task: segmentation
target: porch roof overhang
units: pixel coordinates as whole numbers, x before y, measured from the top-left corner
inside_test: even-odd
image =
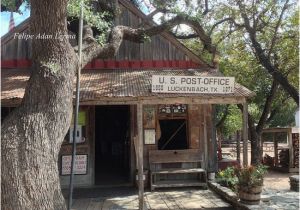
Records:
[[[244,103],[246,99],[255,95],[254,93],[241,85],[235,82],[235,89],[234,93],[226,94],[207,94],[199,93],[195,94],[175,93],[153,93],[151,90],[151,81],[152,75],[205,76],[223,76],[222,74],[212,69],[165,69],[141,70],[123,69],[121,70],[83,70],[81,77],[81,82],[80,103],[81,105],[128,104],[135,104],[139,103],[146,104],[172,104],[176,103],[193,104],[235,104]],[[30,75],[28,70],[20,69],[2,69],[1,84],[1,98],[2,106],[9,106],[18,105],[21,101],[23,97],[25,88]]]

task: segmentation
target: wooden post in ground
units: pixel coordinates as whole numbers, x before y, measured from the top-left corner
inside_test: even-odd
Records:
[[[236,133],[236,139],[237,143],[236,141],[236,146],[237,160],[240,164],[241,163],[240,158],[240,147],[241,133],[239,129]]]
[[[207,121],[206,116],[207,108],[206,106],[208,105],[203,105],[203,117],[204,121],[203,119],[204,129],[204,162],[205,170],[209,169],[208,168],[208,163],[207,165],[208,157],[208,147],[207,143],[208,145],[207,134]]]
[[[243,105],[243,166],[247,166],[248,164],[248,105],[246,101]]]
[[[212,105],[212,116],[213,114],[212,121],[212,127],[211,142],[213,150],[212,151],[213,156],[212,159],[212,172],[217,172],[218,170],[218,160],[217,151],[218,149],[216,135],[216,105]]]
[[[289,148],[289,170],[290,172],[290,168],[294,168],[295,167],[294,164],[294,147],[292,137],[292,128],[290,128],[287,133],[287,141]]]
[[[279,163],[278,157],[279,159],[278,154],[278,142],[276,136],[277,138],[277,134],[275,131],[273,134],[274,149],[274,158],[275,162],[274,160],[275,164],[275,168],[276,167],[280,164]]]
[[[143,210],[144,208],[144,190],[143,171],[143,116],[142,111],[143,107],[142,104],[138,104],[137,107],[137,118],[138,136],[138,151],[137,149],[138,155],[138,161],[137,159],[138,166],[138,178],[139,192],[138,196],[139,200],[139,210]]]

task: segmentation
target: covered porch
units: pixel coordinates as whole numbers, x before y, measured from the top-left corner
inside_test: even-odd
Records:
[[[146,209],[177,209],[175,210],[184,209],[196,209],[225,210],[229,210],[233,208],[230,204],[224,201],[217,195],[213,192],[209,190],[186,189],[178,188],[179,189],[160,190],[153,192],[145,192],[144,196],[145,198],[145,205]],[[102,190],[106,192],[104,196],[97,196],[96,192],[93,196],[84,197],[86,189],[82,189],[81,192],[76,194],[77,189],[74,193],[75,198],[72,210],[101,210],[124,209],[131,209],[129,210],[139,209],[138,198],[136,191],[130,190],[125,192],[119,189],[119,190],[113,188],[111,189],[107,189],[89,189],[89,191],[93,190],[99,193],[98,195],[100,195]],[[113,193],[114,190],[118,192]]]

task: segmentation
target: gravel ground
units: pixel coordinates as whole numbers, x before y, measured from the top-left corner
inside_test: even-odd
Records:
[[[282,191],[288,190],[290,189],[289,176],[291,176],[295,174],[287,173],[277,172],[269,170],[269,171],[266,175],[264,179],[264,187],[269,189],[280,190],[284,190]]]

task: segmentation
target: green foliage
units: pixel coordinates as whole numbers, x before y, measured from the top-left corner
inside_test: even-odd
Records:
[[[264,176],[267,172],[267,166],[261,164],[256,166],[238,167],[234,168],[234,173],[238,179],[237,184],[239,186],[251,187],[258,186],[262,186],[263,184],[263,180]]]
[[[234,172],[234,167],[229,167],[225,169],[218,172],[216,176],[216,181],[223,186],[228,187],[233,190],[235,190],[235,185],[236,185],[238,180]]]
[[[83,0],[83,11],[84,21],[90,25],[91,27],[95,27],[100,33],[96,36],[96,38],[99,43],[100,44],[104,44],[105,42],[112,23],[112,17],[110,13],[104,11],[102,12],[95,11],[92,5],[93,0]],[[70,0],[67,7],[68,16],[74,18],[79,18],[80,14],[80,8],[81,0]]]
[[[227,115],[224,122],[218,129],[218,131],[222,133],[224,137],[228,138],[229,136],[233,135],[237,131],[242,129],[242,117],[241,112],[236,105],[230,105],[229,104],[227,114],[226,111],[226,106],[224,105],[217,105],[216,108],[217,117],[216,115],[217,120],[217,124],[223,118],[226,113]]]
[[[14,11],[15,9],[16,11],[16,1],[8,0],[2,0],[1,4],[8,8],[8,10]]]
[[[290,98],[288,98],[284,103],[280,103],[280,101],[276,102],[278,101],[274,102],[277,103],[273,106],[278,109],[275,109],[276,114],[274,116],[269,122],[268,128],[269,127],[278,127],[295,126],[295,118],[294,114],[296,111],[297,107],[293,100]]]
[[[236,81],[257,94],[251,100],[249,106],[249,111],[256,125],[259,121],[267,98],[271,89],[273,80],[272,76],[265,70],[258,59],[254,54],[251,41],[248,35],[243,28],[238,28],[233,24],[227,21],[217,26],[216,26],[211,35],[214,44],[217,45],[220,56],[219,70],[226,76],[231,76],[235,77]],[[253,6],[251,2],[244,2],[247,9],[247,15],[251,17],[259,18],[260,30],[257,31],[257,39],[265,51],[265,53],[270,55],[270,60],[283,74],[287,76],[289,83],[295,87],[299,87],[299,73],[298,69],[299,63],[299,35],[298,31],[299,23],[299,11],[296,7],[295,1],[291,1],[279,25],[278,22],[283,3],[266,0],[261,0]],[[280,85],[271,106],[271,112],[275,113],[268,119],[267,124],[263,127],[290,126],[294,126],[294,115],[297,105],[284,90]],[[240,13],[235,0],[229,0],[225,1],[217,1],[210,3],[212,10],[206,17],[208,19],[203,19],[203,6],[191,13],[204,27],[208,31],[211,29],[212,25],[218,21],[228,17],[233,17],[238,25],[243,23]],[[233,109],[231,105],[231,110],[223,125],[222,131],[226,138],[240,128],[241,118],[241,114],[237,108]],[[197,39],[183,41],[184,44],[207,63],[211,61],[212,55],[202,50],[204,45]],[[278,33],[274,38],[274,30],[278,23]],[[217,115],[219,120],[223,114],[221,108]]]
[[[21,14],[22,12],[18,9],[20,8],[16,8],[20,6],[18,3],[17,5],[18,1],[12,0],[2,0],[1,2],[1,6],[2,5],[7,8],[5,9],[8,11],[17,12]],[[27,0],[22,1],[26,3],[26,5],[24,6],[29,7],[29,1]]]
[[[220,65],[220,71],[229,76],[234,76],[238,82],[256,93],[256,95],[251,101],[249,105],[249,111],[253,118],[255,123],[258,123],[264,107],[266,99],[272,86],[272,78],[261,65],[253,53],[251,45],[243,31],[237,31],[218,46],[221,54]],[[299,73],[298,71],[299,59],[298,55],[299,51],[298,47],[299,43],[297,28],[298,28],[298,11],[294,11],[284,17],[282,29],[280,29],[272,51],[276,51],[276,60],[273,60],[281,71],[287,76],[290,83],[296,87],[299,87]],[[279,87],[272,104],[271,109],[275,113],[270,120],[267,121],[266,127],[289,126],[294,125],[294,115],[297,105],[281,87]],[[260,43],[264,46],[270,45],[270,41],[272,38],[272,29],[265,29],[266,32],[263,37],[260,33],[259,38]],[[271,52],[271,57],[274,56]]]
[[[225,169],[218,172],[216,176],[216,181],[223,186],[228,187],[234,191],[235,191],[237,186],[243,186],[247,187],[262,186],[264,177],[267,172],[267,166],[261,164],[256,166],[238,167],[228,167]]]

